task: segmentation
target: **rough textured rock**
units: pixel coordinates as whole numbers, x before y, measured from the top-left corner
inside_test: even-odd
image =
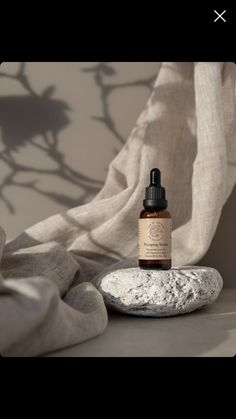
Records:
[[[194,267],[177,267],[167,271],[149,270],[143,270],[137,267],[133,267],[125,269],[120,269],[110,272],[98,281],[97,286],[104,298],[106,305],[118,311],[134,315],[160,317],[169,316],[191,312],[215,301],[219,294],[223,285],[223,281],[218,271],[213,268],[192,266]]]

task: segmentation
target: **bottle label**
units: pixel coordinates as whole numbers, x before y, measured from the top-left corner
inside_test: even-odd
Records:
[[[159,218],[151,218],[147,219],[139,219],[139,259],[145,260],[167,260],[171,259],[171,219]]]

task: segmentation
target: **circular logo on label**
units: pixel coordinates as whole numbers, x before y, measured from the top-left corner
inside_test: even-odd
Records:
[[[155,221],[149,225],[149,236],[152,240],[159,241],[164,237],[165,233],[165,229],[163,225],[159,222],[157,222]]]

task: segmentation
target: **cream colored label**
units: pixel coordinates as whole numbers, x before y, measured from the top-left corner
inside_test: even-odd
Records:
[[[162,260],[171,259],[171,219],[157,218],[151,218],[147,219],[139,219],[139,259],[154,260]]]

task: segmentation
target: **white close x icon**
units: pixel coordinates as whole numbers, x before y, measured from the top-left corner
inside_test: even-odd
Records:
[[[223,16],[226,11],[225,9],[222,13],[218,13],[215,9],[214,11],[217,15],[216,19],[214,21],[215,23],[218,19],[222,19],[225,23],[226,21],[227,20],[223,18]]]

